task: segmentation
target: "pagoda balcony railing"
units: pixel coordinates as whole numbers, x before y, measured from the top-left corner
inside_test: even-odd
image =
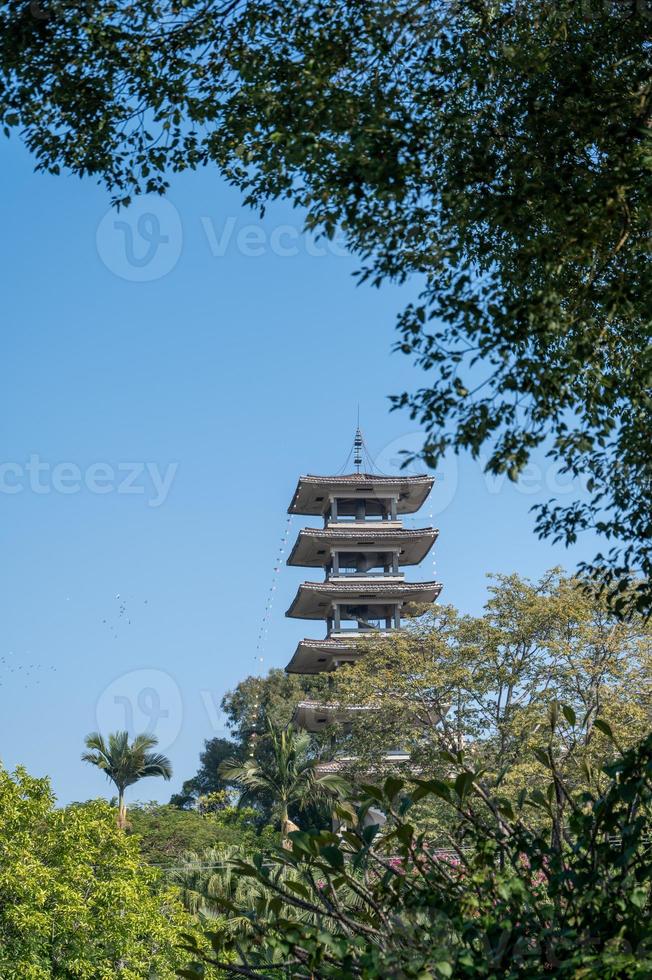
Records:
[[[340,568],[338,572],[329,571],[328,578],[330,580],[341,578],[352,579],[380,578],[404,580],[404,573],[391,571],[372,570],[361,572],[353,569],[352,570]]]
[[[326,774],[330,772],[336,772],[358,762],[358,757],[354,755],[347,755],[343,753],[337,755],[330,760],[321,760],[316,766],[315,771],[320,774]],[[376,770],[380,767],[385,767],[409,762],[411,757],[409,752],[398,749],[386,751],[379,763],[370,766],[370,770]],[[420,771],[420,769],[416,769],[413,771]]]
[[[390,515],[368,515],[364,517],[358,517],[351,515],[338,515],[336,518],[329,514],[325,516],[325,525],[351,524],[355,525],[376,524],[389,524],[400,525],[401,521],[397,518],[394,518]]]
[[[377,634],[382,635],[402,632],[402,628],[393,626],[389,627],[384,625],[372,626],[373,625],[366,626],[356,625],[348,626],[340,624],[339,628],[333,627],[327,634],[328,638],[333,638],[343,633],[361,635]]]

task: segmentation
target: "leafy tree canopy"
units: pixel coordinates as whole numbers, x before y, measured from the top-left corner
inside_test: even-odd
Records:
[[[278,669],[272,669],[263,677],[248,676],[224,696],[222,705],[232,737],[228,739],[218,737],[205,741],[197,774],[183,784],[181,793],[172,796],[171,804],[189,809],[198,806],[201,797],[230,788],[231,784],[226,780],[220,770],[222,763],[229,758],[244,762],[252,750],[257,760],[263,765],[271,759],[271,743],[260,739],[266,729],[267,719],[283,727],[290,721],[296,703],[310,692],[324,688],[326,683],[322,677],[313,678],[300,675],[289,675]],[[271,818],[272,798],[262,792],[256,795],[256,803],[262,823]]]
[[[259,677],[250,676],[239,682],[233,691],[228,691],[222,702],[222,707],[226,715],[228,723],[235,737],[243,748],[248,745],[252,734],[259,734],[265,731],[268,720],[281,727],[290,723],[296,702],[306,697],[326,692],[329,680],[322,675],[287,674],[284,670],[273,668],[265,676]]]
[[[238,748],[234,758],[244,761],[252,758],[261,769],[275,766],[273,740],[264,737],[270,723],[278,729],[290,724],[297,702],[307,697],[317,697],[328,690],[330,681],[323,675],[296,675],[274,668],[262,677],[251,676],[244,678],[233,690],[226,693],[222,705]],[[249,794],[249,802],[259,810],[262,823],[273,821],[278,815],[277,801],[273,792],[268,792],[262,784],[254,791]],[[297,803],[291,801],[289,809],[290,819],[317,825],[323,816],[323,807],[310,798],[303,801],[301,818]],[[315,756],[324,740],[317,737],[312,740],[311,755]]]
[[[148,863],[164,867],[178,864],[182,856],[188,852],[199,852],[222,845],[240,845],[246,850],[252,850],[260,844],[257,826],[257,815],[252,809],[230,806],[218,812],[203,814],[196,810],[183,810],[171,805],[151,804],[138,804],[129,809],[128,832],[136,836],[142,856]]]
[[[599,792],[603,781],[602,765],[611,750],[607,740],[595,724],[598,717],[609,723],[620,745],[631,746],[652,729],[652,626],[639,616],[622,621],[599,599],[582,590],[577,582],[554,569],[535,582],[514,575],[494,577],[482,615],[462,615],[450,606],[438,606],[426,616],[414,619],[405,633],[393,640],[371,643],[357,664],[336,673],[336,698],[343,704],[364,706],[367,710],[353,715],[349,752],[358,756],[358,769],[376,769],[388,746],[411,750],[411,766],[444,776],[449,762],[438,754],[466,750],[476,765],[484,767],[484,782],[514,801],[522,789],[545,786],[548,777],[544,751],[549,738],[548,715],[551,703],[562,702],[573,712],[576,724],[561,717],[554,731],[560,769],[571,786]]]
[[[363,263],[362,277],[376,284],[417,274],[423,286],[421,298],[401,315],[399,346],[427,371],[423,389],[395,397],[425,428],[424,460],[434,466],[448,448],[487,454],[487,469],[516,478],[537,446],[568,473],[585,477],[587,491],[567,505],[552,500],[537,511],[537,532],[570,542],[591,526],[613,544],[589,566],[620,610],[652,608],[649,444],[651,359],[650,328],[651,127],[650,10],[639,0],[471,0],[463,4],[440,0],[145,0],[137,5],[105,0],[83,6],[60,0],[3,0],[0,4],[0,113],[7,132],[18,127],[42,169],[98,176],[124,204],[139,191],[164,192],[169,173],[214,162],[256,207],[283,196],[304,210],[308,227],[330,235],[340,226]]]
[[[21,768],[12,775],[0,769],[0,975],[7,980],[78,980],[119,976],[125,980],[147,980],[154,975],[162,980],[171,980],[180,961],[180,932],[192,931],[193,926],[171,890],[163,889],[157,872],[143,866],[136,842],[117,828],[114,811],[102,800],[56,810],[48,781],[31,777]]]
[[[508,978],[584,977],[588,980],[645,980],[652,970],[650,901],[652,892],[652,853],[649,843],[652,826],[652,736],[625,752],[616,748],[614,761],[605,767],[605,790],[599,793],[576,793],[560,773],[553,738],[548,745],[548,784],[545,790],[525,790],[515,806],[488,790],[481,771],[461,753],[449,756],[447,778],[386,779],[382,785],[363,785],[361,799],[336,806],[341,831],[293,832],[290,848],[249,861],[235,861],[230,873],[250,880],[260,890],[242,927],[243,905],[230,901],[225,882],[215,890],[217,906],[227,921],[209,923],[210,955],[188,943],[193,962],[184,976],[202,978],[209,963],[231,976],[321,978]],[[450,810],[458,833],[443,846],[423,835],[414,819],[415,804],[434,797]],[[388,816],[386,826],[369,825],[364,816],[379,805]],[[569,707],[556,706],[546,722],[550,736]],[[543,814],[543,827],[532,821],[531,814]]]
[[[200,797],[221,792],[227,789],[227,784],[219,773],[219,767],[224,760],[233,756],[240,750],[237,743],[228,739],[216,737],[204,742],[204,748],[200,754],[200,766],[195,776],[183,782],[181,793],[173,795],[170,801],[173,806],[187,809],[196,806]]]

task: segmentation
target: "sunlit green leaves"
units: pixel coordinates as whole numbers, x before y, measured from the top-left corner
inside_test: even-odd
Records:
[[[47,780],[33,778],[20,769],[12,776],[0,770],[0,970],[5,980],[43,980],[64,975],[72,980],[122,975],[127,980],[147,980],[154,972],[160,980],[170,980],[185,961],[181,949],[183,932],[192,930],[191,918],[184,913],[173,891],[167,888],[156,871],[143,865],[136,840],[116,828],[115,811],[102,801],[56,809]]]

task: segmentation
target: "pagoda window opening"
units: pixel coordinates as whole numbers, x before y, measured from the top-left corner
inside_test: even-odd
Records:
[[[346,550],[335,550],[331,551],[331,559],[327,569],[330,576],[370,577],[375,576],[403,577],[399,567],[399,554],[397,550],[379,552]]]
[[[386,521],[397,522],[397,500],[395,496],[389,497],[381,497],[375,495],[356,498],[346,497],[331,497],[328,508],[325,513],[325,524],[342,522],[355,523]]]
[[[352,605],[344,603],[334,603],[332,615],[327,622],[329,634],[346,632],[355,633],[383,632],[396,630],[400,630],[400,603],[383,603],[364,605]]]

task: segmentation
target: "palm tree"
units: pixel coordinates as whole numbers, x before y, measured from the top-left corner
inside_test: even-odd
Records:
[[[236,759],[228,759],[218,768],[223,780],[242,786],[241,804],[247,802],[258,793],[268,793],[274,801],[280,817],[282,843],[286,842],[288,833],[297,828],[289,818],[289,807],[294,804],[302,805],[325,795],[344,795],[348,789],[346,782],[336,775],[317,776],[315,770],[318,760],[310,755],[311,741],[310,734],[299,730],[291,723],[284,727],[277,726],[268,717],[266,738],[271,742],[271,758],[266,761],[264,766],[254,759],[249,759],[243,763]]]
[[[264,897],[265,889],[252,877],[240,874],[236,866],[237,861],[247,857],[240,846],[221,843],[200,853],[186,852],[179,860],[179,865],[170,872],[170,879],[180,888],[180,897],[185,907],[193,915],[215,920],[220,919],[224,928],[239,934],[252,932],[249,914],[258,900]]]
[[[250,936],[256,932],[256,908],[269,897],[269,890],[258,880],[240,872],[240,863],[249,859],[251,855],[246,853],[241,846],[221,843],[200,853],[186,852],[179,860],[179,865],[170,871],[170,879],[179,889],[180,898],[185,907],[192,915],[210,920],[211,938],[218,933],[227,938]],[[271,871],[273,883],[292,891],[292,882],[301,882],[301,874],[294,869],[283,865],[275,865]],[[284,905],[283,918],[304,921],[316,921],[312,912]]]
[[[172,766],[170,760],[164,755],[150,751],[159,743],[155,736],[145,733],[136,736],[130,745],[127,731],[119,731],[108,735],[108,745],[102,735],[96,732],[89,734],[85,740],[85,745],[90,751],[82,753],[81,759],[100,768],[115,785],[118,791],[118,826],[123,830],[126,825],[125,789],[143,778],[151,776],[160,776],[169,781],[172,775]]]

